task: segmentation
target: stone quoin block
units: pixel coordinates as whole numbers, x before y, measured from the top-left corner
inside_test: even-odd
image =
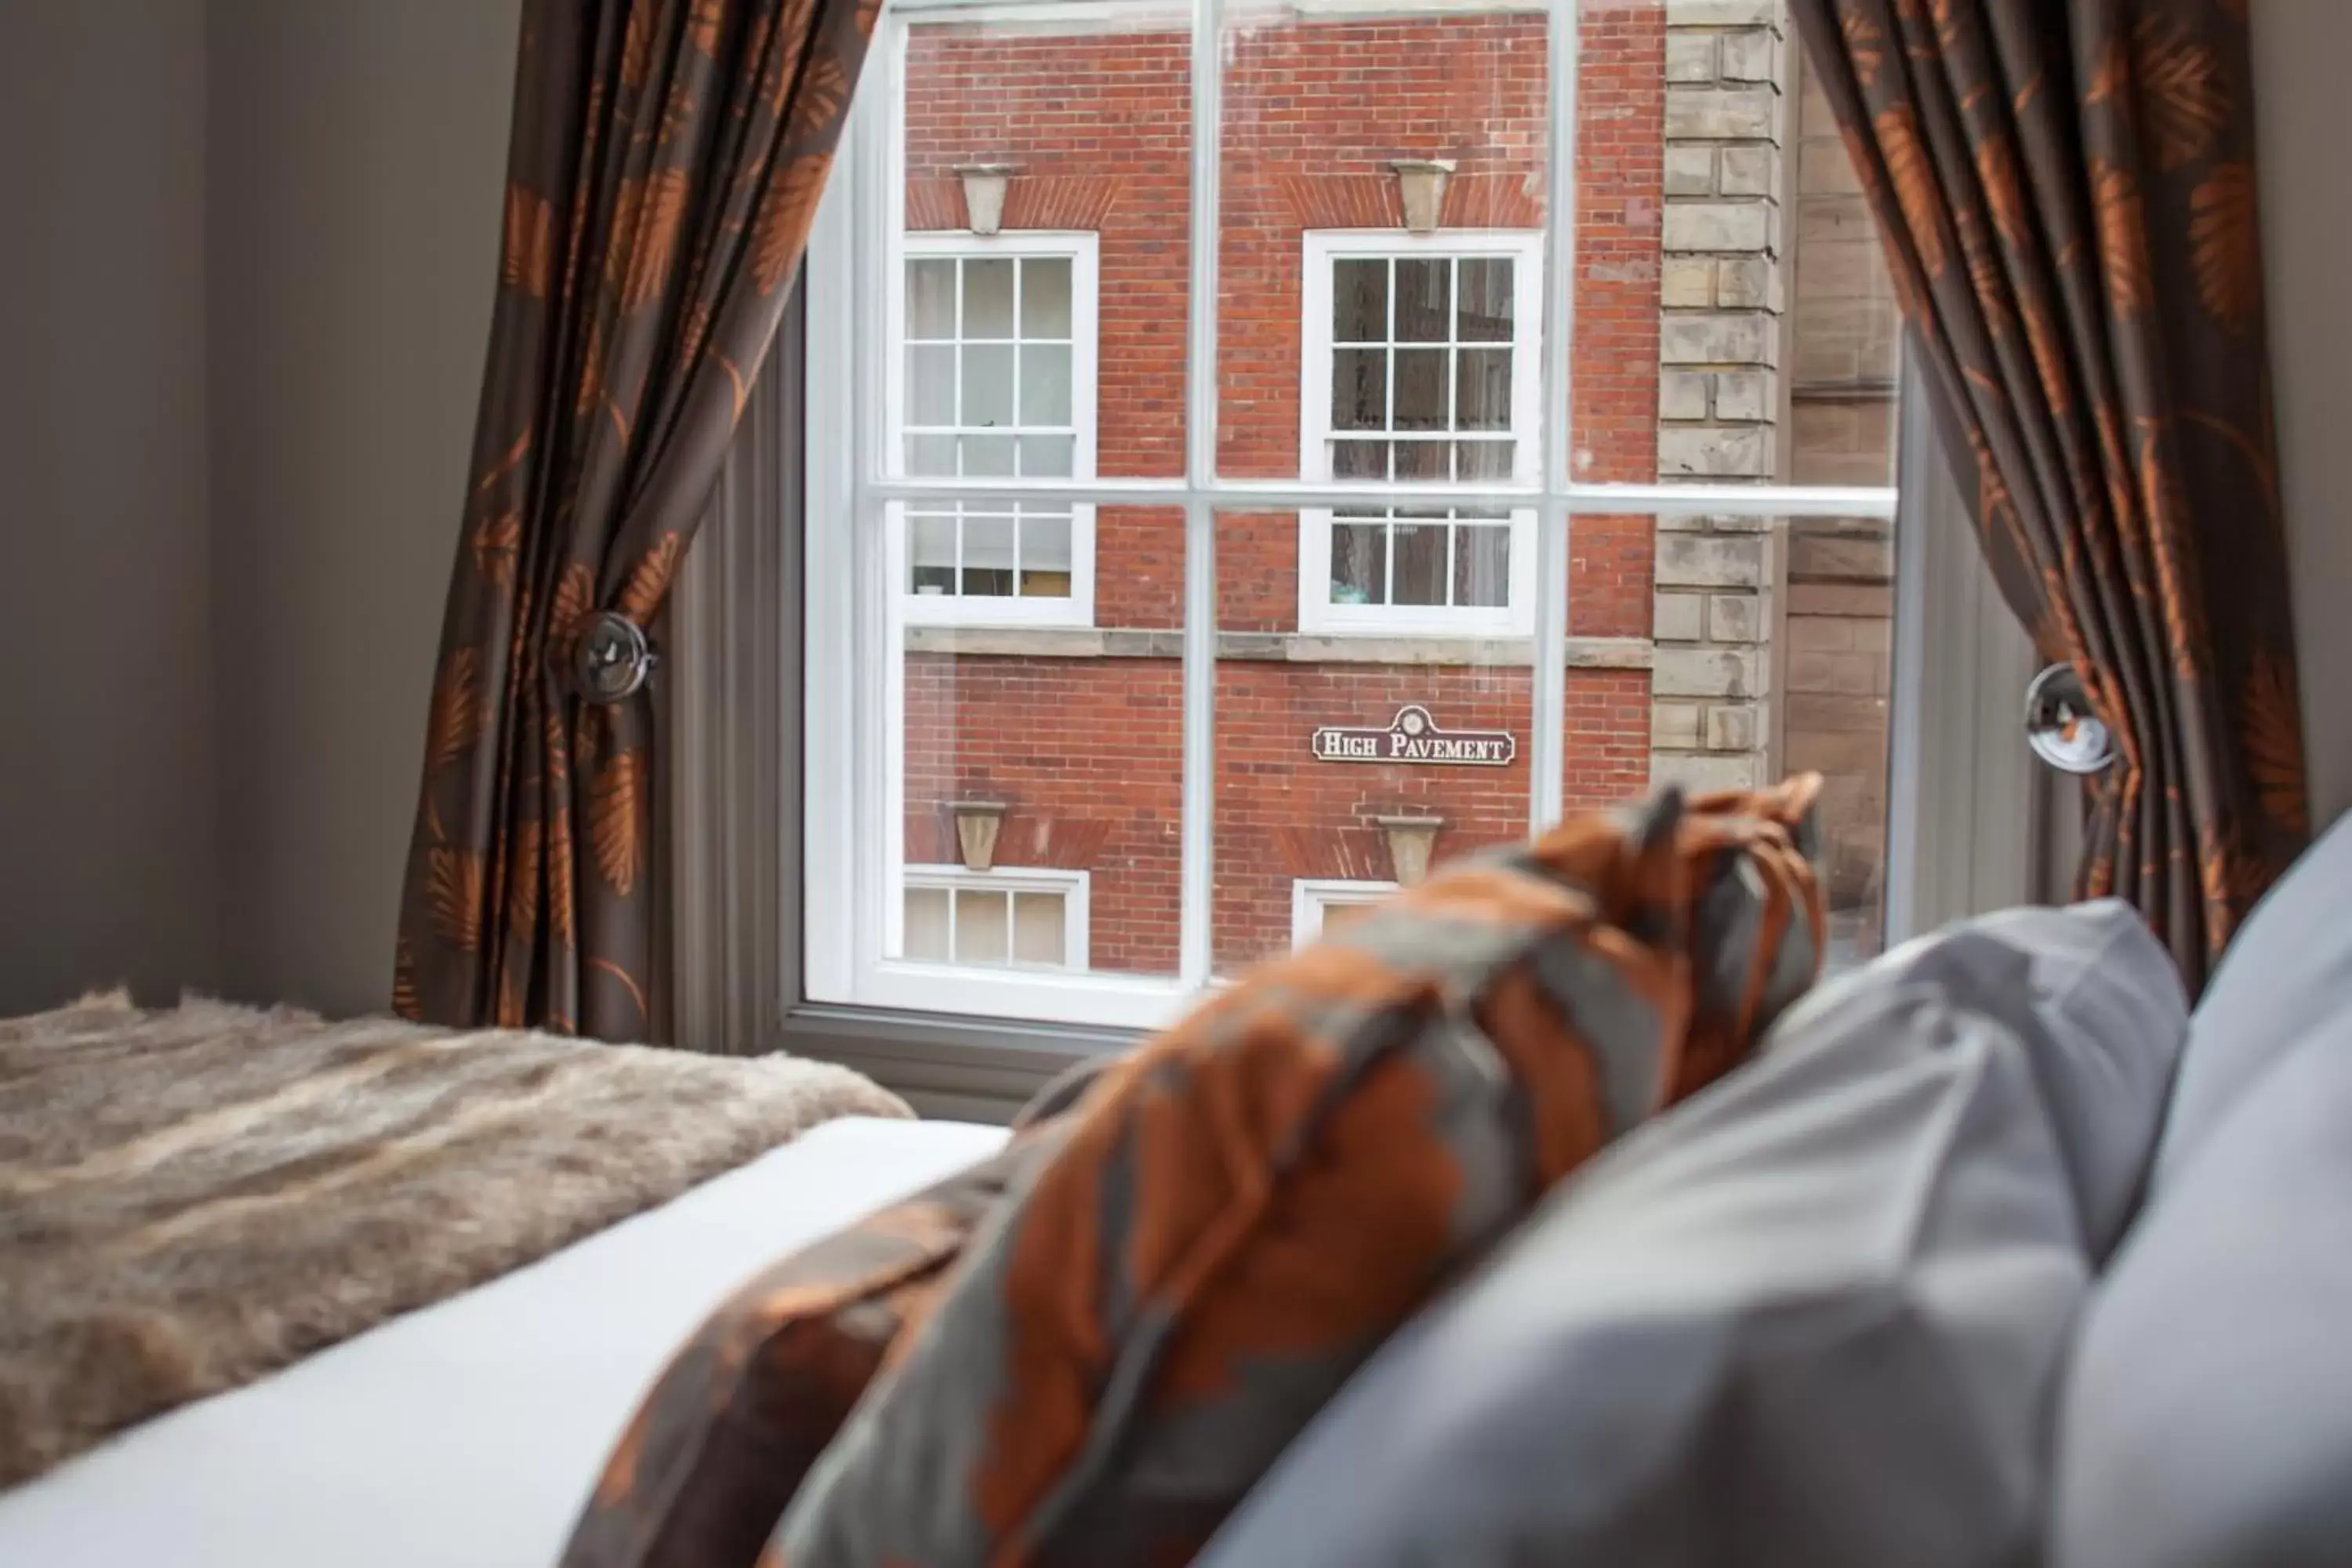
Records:
[[[1764,542],[1760,538],[1701,534],[1661,534],[1656,543],[1655,577],[1660,586],[1725,587],[1753,587],[1761,584],[1764,562]]]
[[[1725,35],[1720,43],[1720,75],[1728,82],[1769,83],[1777,80],[1780,38],[1772,29],[1760,27]]]
[[[1764,641],[1764,600],[1759,594],[1719,594],[1709,597],[1706,620],[1707,638],[1719,643],[1753,643]]]
[[[1769,421],[1778,417],[1777,377],[1769,371],[1717,372],[1713,377],[1715,418],[1725,421]]]
[[[1759,654],[1752,649],[1660,647],[1652,672],[1654,694],[1662,697],[1747,699],[1759,695],[1761,689]]]
[[[1661,593],[1654,595],[1654,637],[1660,641],[1698,642],[1704,637],[1704,596],[1698,594]]]
[[[1671,420],[1702,420],[1710,416],[1710,376],[1703,372],[1666,370],[1661,373],[1659,387],[1659,416]]]
[[[1759,784],[1759,760],[1752,756],[1702,754],[1660,751],[1651,758],[1651,784],[1654,789],[1674,783],[1693,793],[1754,788]]]
[[[1670,425],[1662,426],[1658,435],[1659,468],[1663,478],[1769,479],[1773,471],[1773,443],[1770,426],[1758,425],[1691,426]]]
[[[1707,307],[1715,304],[1714,283],[1717,262],[1706,258],[1667,257],[1661,264],[1661,305],[1667,307]]]
[[[1692,202],[1670,204],[1663,210],[1662,243],[1671,251],[1753,251],[1766,249],[1773,239],[1773,206],[1762,201],[1736,202]]]
[[[1717,76],[1717,50],[1720,35],[1710,32],[1669,33],[1665,44],[1665,79],[1675,83],[1713,83]]]
[[[1716,27],[1756,26],[1780,26],[1784,13],[1785,0],[1665,0],[1664,19],[1669,29],[1691,26]]]
[[[1748,751],[1757,746],[1759,729],[1758,707],[1750,704],[1717,704],[1707,709],[1706,716],[1706,746],[1709,751],[1723,752]]]
[[[1664,194],[1669,196],[1707,196],[1717,194],[1716,149],[1708,144],[1669,145],[1665,150],[1663,174]]]
[[[1675,85],[1667,88],[1664,129],[1668,140],[1768,140],[1774,134],[1780,95],[1769,87],[1699,87]]]
[[[1666,364],[1772,364],[1778,362],[1779,324],[1776,317],[1761,311],[1713,311],[1701,314],[1669,314],[1660,322],[1660,362]]]
[[[1779,191],[1779,151],[1771,145],[1727,146],[1721,151],[1719,191],[1725,195],[1775,196]]]
[[[1652,745],[1663,748],[1697,749],[1702,745],[1704,710],[1699,704],[1660,701],[1654,705],[1652,718]]]

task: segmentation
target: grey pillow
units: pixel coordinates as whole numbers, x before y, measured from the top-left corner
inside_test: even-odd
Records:
[[[2198,1006],[2157,1161],[2152,1184],[2159,1190],[2171,1182],[2243,1094],[2297,1042],[2324,1022],[2352,1008],[2352,816],[2347,816],[2319,839],[2260,903],[2223,955]]]
[[[2352,1010],[2341,1009],[2251,1086],[2183,1171],[2155,1195],[2086,1313],[2063,1403],[2052,1563],[2058,1568],[2330,1568],[2352,1560],[2352,1353],[2345,1342],[2352,1302]]]
[[[2046,1493],[2047,1420],[2069,1330],[2093,1273],[2084,1237],[2113,1228],[2144,1164],[2187,1017],[2168,959],[2137,921],[2115,905],[2001,917],[1910,946],[1817,992],[1781,1022],[1759,1060],[1633,1135],[1563,1189],[1481,1269],[1389,1342],[1286,1454],[1200,1560],[1208,1568],[1368,1568],[1520,1563],[1938,1565],[2017,1563],[2037,1547]]]

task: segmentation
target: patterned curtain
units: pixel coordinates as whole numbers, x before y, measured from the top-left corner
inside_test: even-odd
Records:
[[[2117,763],[2094,782],[2079,892],[2131,900],[2168,943],[2195,991],[2250,906],[2306,840],[2308,826],[2284,542],[2266,359],[2246,0],[1792,0],[1800,30],[1879,219],[1892,273],[1951,450],[1970,454],[1978,531],[2006,596],[2047,657],[2071,661],[2117,741]]]
[[[396,957],[394,1006],[407,1017],[453,1026],[527,1025],[615,1039],[646,1038],[656,902],[650,875],[654,723],[643,689],[617,701],[583,700],[572,671],[583,627],[615,632],[609,612],[642,629],[660,608],[775,331],[799,261],[880,0],[526,0],[509,153],[501,269],[476,442],[428,724],[425,779],[408,863]]]

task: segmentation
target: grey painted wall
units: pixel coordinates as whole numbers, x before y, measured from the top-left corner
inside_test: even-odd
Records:
[[[454,553],[495,280],[520,0],[404,0],[396,5],[291,0],[215,0],[211,13],[211,411],[220,735],[223,975],[233,995],[299,1002],[338,1014],[383,1009],[388,999],[395,909],[414,804],[440,609]]]
[[[392,5],[264,0],[7,0],[0,5],[0,205],[8,242],[0,246],[0,607],[11,658],[56,679],[0,681],[0,1011],[40,1005],[79,985],[126,977],[156,995],[185,983],[352,1012],[382,1006],[441,597],[452,552],[489,307],[519,0],[406,0]],[[2331,479],[2341,365],[2352,363],[2352,304],[2333,276],[2352,247],[2352,185],[2336,166],[2336,62],[2352,53],[2352,5],[2280,0],[2258,10],[2256,34],[2273,334],[2317,804],[2323,820],[2352,806],[2352,619],[2336,607],[2352,588],[2352,496]]]
[[[2339,468],[2347,407],[2345,368],[2352,363],[2352,298],[2342,285],[2347,258],[2352,257],[2352,179],[2344,169],[2340,62],[2352,56],[2352,6],[2342,0],[2272,0],[2252,13],[2268,304],[2284,493],[2295,577],[2295,612],[2315,820],[2324,823],[2352,808],[2352,494]]]
[[[204,0],[5,0],[0,13],[0,1015],[46,1005],[84,986],[128,981],[150,998],[211,984],[217,973],[214,936],[215,754],[205,495],[205,121],[206,98]]]

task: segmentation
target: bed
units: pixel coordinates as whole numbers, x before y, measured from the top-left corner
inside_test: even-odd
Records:
[[[58,1568],[289,1568],[332,1562],[341,1568],[506,1568],[554,1563],[613,1438],[666,1358],[727,1289],[766,1262],[998,1148],[1003,1129],[856,1117],[824,1122],[751,1163],[503,1277],[393,1321],[253,1383],[149,1421],[0,1497],[0,1563]]]

